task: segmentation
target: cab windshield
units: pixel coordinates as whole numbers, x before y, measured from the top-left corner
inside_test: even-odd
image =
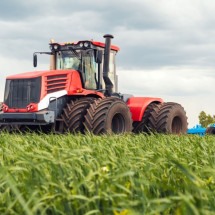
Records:
[[[64,51],[58,52],[56,59],[56,69],[73,69],[79,72],[80,72],[84,86],[87,89],[97,89],[98,77],[98,65],[95,60],[94,50],[87,50],[85,51],[81,50],[76,50],[76,52],[70,51]]]

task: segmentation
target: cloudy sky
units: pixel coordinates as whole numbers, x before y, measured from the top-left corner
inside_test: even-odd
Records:
[[[214,90],[215,78],[215,0],[104,0],[36,0],[32,1],[22,0],[0,0],[0,7],[0,98],[3,99],[5,79],[8,75],[35,70],[32,65],[32,52],[37,51],[48,51],[48,44],[51,38],[61,42],[66,42],[86,39],[103,40],[103,35],[108,32],[114,35],[113,44],[119,45],[121,49],[117,56],[117,70],[119,77],[119,92],[133,94],[137,96],[144,96],[161,97],[166,101],[172,101],[180,103],[185,108],[189,121],[189,128],[198,123],[198,115],[202,109],[210,114],[215,114],[215,94]],[[49,58],[45,56],[39,56],[39,65],[37,70],[48,69]]]

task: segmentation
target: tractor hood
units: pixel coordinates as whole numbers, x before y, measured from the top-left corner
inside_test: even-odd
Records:
[[[50,70],[48,71],[40,71],[24,73],[19,74],[10,76],[7,77],[6,82],[5,90],[4,105],[6,109],[3,111],[10,112],[27,112],[31,111],[33,112],[47,108],[50,102],[54,98],[59,98],[65,95],[71,95],[79,93],[80,91],[83,92],[82,85],[79,72],[75,70]],[[34,104],[32,109],[27,110],[32,103]]]
[[[5,79],[23,79],[34,78],[39,77],[50,76],[54,75],[67,74],[71,73],[76,70],[49,70],[45,71],[37,71],[22,73],[14,75],[9,76]]]

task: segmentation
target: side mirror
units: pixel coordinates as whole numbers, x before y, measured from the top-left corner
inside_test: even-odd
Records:
[[[33,55],[33,66],[36,67],[37,67],[37,56],[35,52]]]
[[[103,51],[101,50],[97,50],[96,53],[95,59],[96,63],[101,64],[102,62],[103,55]]]

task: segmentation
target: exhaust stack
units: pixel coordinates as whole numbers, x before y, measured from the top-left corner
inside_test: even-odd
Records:
[[[111,96],[111,95],[113,92],[113,84],[109,77],[108,78],[109,70],[110,53],[111,47],[111,39],[115,37],[111,36],[113,35],[108,34],[104,35],[105,41],[105,43],[104,57],[103,72],[103,79],[105,83],[105,91],[106,89],[105,94],[107,96]]]

